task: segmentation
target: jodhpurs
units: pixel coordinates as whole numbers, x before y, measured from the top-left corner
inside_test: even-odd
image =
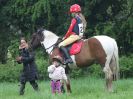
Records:
[[[76,35],[72,35],[66,39],[59,44],[59,47],[64,46],[66,46],[80,39],[80,36]]]

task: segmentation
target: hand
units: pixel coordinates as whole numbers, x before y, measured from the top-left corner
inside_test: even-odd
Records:
[[[65,40],[65,37],[63,37],[62,40]]]
[[[23,48],[20,44],[19,49],[23,49]]]
[[[20,57],[18,57],[17,56],[16,61],[21,61],[22,59],[21,55]]]
[[[19,49],[28,48],[28,44],[27,43],[25,44],[21,44],[19,47]]]

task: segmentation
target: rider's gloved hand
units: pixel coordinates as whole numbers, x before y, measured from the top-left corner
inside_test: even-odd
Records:
[[[62,40],[65,40],[65,37],[63,37]]]

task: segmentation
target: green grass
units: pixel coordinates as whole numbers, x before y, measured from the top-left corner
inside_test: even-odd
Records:
[[[114,93],[110,93],[106,92],[105,88],[104,84],[105,85],[104,79],[92,78],[88,77],[84,77],[84,78],[75,79],[71,79],[72,93],[70,94],[65,94],[57,95],[59,94],[53,95],[51,93],[50,87],[50,83],[49,81],[45,81],[39,82],[40,91],[39,92],[35,92],[32,88],[29,83],[27,83],[25,91],[25,94],[23,96],[19,96],[18,92],[19,88],[18,83],[0,83],[0,99],[133,99],[133,79],[125,79],[117,81],[114,82]]]

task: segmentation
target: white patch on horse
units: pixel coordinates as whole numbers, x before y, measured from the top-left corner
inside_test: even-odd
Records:
[[[111,49],[115,47],[114,46],[112,42],[113,41],[115,40],[107,36],[94,36],[97,40],[98,38],[98,40],[101,44],[103,48],[104,49],[106,54],[108,55],[114,51],[111,51],[115,49]]]
[[[108,75],[109,77],[112,73],[112,72],[109,66],[114,53],[115,48],[114,50],[114,44],[115,40],[107,36],[102,35],[104,36],[94,36],[101,44],[107,56],[106,57],[105,67],[104,67],[103,71],[106,72],[108,72],[106,73],[110,75]]]
[[[73,64],[69,64],[69,67],[73,69],[74,69],[78,68],[76,63],[75,56],[76,55],[71,55],[72,61],[73,59]]]
[[[43,34],[45,38],[44,41],[41,42],[41,44],[43,44],[45,48],[47,53],[50,54],[52,52],[53,48],[52,44],[53,46],[57,41],[59,38],[59,37],[55,35],[55,34],[50,31],[46,30],[45,31],[44,29]]]

